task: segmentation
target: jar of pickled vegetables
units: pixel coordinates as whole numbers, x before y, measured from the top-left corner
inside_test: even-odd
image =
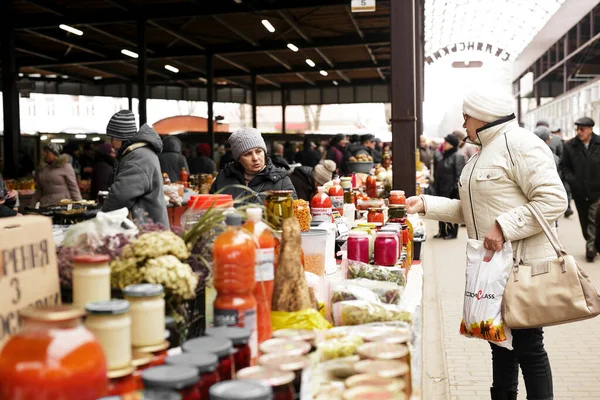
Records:
[[[271,191],[267,191],[265,200],[266,216],[267,222],[272,225],[276,229],[281,231],[283,220],[292,216],[293,214],[293,199],[291,190],[275,190]]]
[[[384,216],[383,209],[381,208],[372,208],[368,210],[367,221],[370,223],[380,224],[383,225],[384,223]]]

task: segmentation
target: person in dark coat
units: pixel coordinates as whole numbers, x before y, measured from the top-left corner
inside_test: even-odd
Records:
[[[315,166],[314,168],[303,166],[295,168],[290,177],[296,191],[298,198],[310,202],[316,193],[316,188],[323,185],[328,182],[331,181],[336,170],[336,166],[334,162],[330,160],[324,160],[323,162]]]
[[[308,139],[305,139],[303,147],[303,151],[298,153],[295,161],[302,164],[303,166],[307,166],[313,168],[321,161],[321,155],[317,148],[316,144],[312,142]]]
[[[189,162],[190,174],[212,174],[217,171],[216,164],[210,157],[210,145],[206,143],[200,143],[196,148],[197,155],[195,158],[191,158]]]
[[[105,143],[98,146],[95,151],[94,160],[92,167],[92,171],[90,193],[91,199],[96,199],[99,191],[108,191],[113,182],[114,176],[114,172],[116,164],[116,160],[113,154],[112,147],[109,143]]]
[[[465,159],[463,155],[458,152],[459,143],[459,138],[453,134],[448,134],[444,140],[442,158],[436,160],[435,169],[435,182],[434,184],[436,195],[453,199],[458,199],[458,183],[462,170],[465,165]],[[443,222],[439,222],[439,233],[434,237],[446,239],[455,239],[458,233],[459,225]]]
[[[81,180],[90,180],[92,177],[93,167],[95,155],[95,152],[92,146],[91,142],[85,142],[83,145],[83,151],[79,157],[79,161],[81,169]]]
[[[287,161],[289,164],[293,164],[295,161],[296,153],[298,152],[297,148],[295,144],[289,141],[286,141],[284,145],[284,157]]]
[[[107,126],[107,135],[111,140],[112,147],[117,150],[119,163],[116,170],[114,181],[109,190],[109,194],[102,208],[103,213],[127,207],[132,218],[143,224],[150,221],[161,224],[166,228],[170,228],[163,186],[163,180],[158,155],[162,152],[163,142],[157,133],[147,124],[142,125],[138,132],[136,128],[135,115],[129,110],[122,110],[113,115]]]
[[[600,137],[594,134],[593,130],[594,122],[591,118],[585,117],[576,120],[577,136],[564,144],[563,155],[560,162],[560,169],[563,178],[569,185],[578,213],[583,235],[586,241],[586,258],[588,262],[593,262],[596,256],[594,245],[596,234],[595,216],[600,200]]]
[[[17,192],[13,190],[7,190],[5,183],[1,174],[0,175],[0,218],[13,217],[19,215],[17,211],[14,209],[16,202]]]
[[[273,147],[273,154],[271,158],[273,163],[276,167],[282,168],[286,170],[287,170],[291,169],[287,161],[284,157],[283,154],[284,154],[284,150],[283,145],[279,144],[274,144]]]
[[[381,140],[382,139],[376,138],[375,141],[374,147],[371,152],[373,159],[374,165],[381,164],[382,160],[382,152],[383,144]]]
[[[264,204],[265,192],[272,190],[291,190],[293,199],[297,198],[295,190],[286,170],[275,166],[267,155],[267,150],[265,142],[260,132],[254,128],[244,128],[232,133],[228,140],[231,145],[232,152],[235,162],[229,164],[222,169],[210,189],[210,193],[230,194],[236,199],[244,199],[244,204]],[[246,189],[238,186],[245,186]]]
[[[360,137],[360,146],[356,146],[350,151],[351,155],[355,157],[360,154],[364,154],[373,157],[373,151],[375,148],[375,136],[371,134],[366,134],[361,136]]]
[[[326,159],[335,162],[338,169],[342,164],[346,154],[346,143],[347,139],[345,135],[341,134],[337,134],[332,139],[330,143],[329,147],[327,151]]]
[[[231,146],[228,142],[226,145],[225,143],[225,153],[221,158],[219,162],[219,165],[220,169],[224,169],[226,165],[234,161],[233,155],[231,150]]]
[[[363,149],[364,147],[361,142],[361,137],[356,134],[351,136],[350,143],[347,145],[346,150],[350,157],[351,156],[355,156],[358,152],[359,151]]]
[[[171,182],[179,182],[179,175],[182,169],[184,169],[189,173],[189,168],[186,160],[182,153],[182,143],[176,136],[168,136],[163,139],[163,148],[162,153],[158,153],[158,157],[162,173],[167,173]]]

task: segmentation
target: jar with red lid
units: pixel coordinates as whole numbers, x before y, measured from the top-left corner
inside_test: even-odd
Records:
[[[199,379],[199,373],[195,368],[190,367],[163,365],[146,369],[142,374],[142,378],[145,388],[152,390],[154,389],[163,390],[165,389],[177,391],[182,396],[182,400],[202,400],[199,392],[197,386]]]
[[[113,370],[108,372],[107,376],[109,380],[108,385],[108,396],[117,396],[130,394],[134,392],[138,389],[135,378],[133,374],[135,371],[135,367],[131,366],[117,370]]]
[[[369,243],[369,236],[367,232],[359,230],[353,230],[349,232],[347,244],[347,256],[348,260],[352,260],[362,262],[367,264],[370,262]]]
[[[368,212],[367,219],[368,223],[372,223],[379,224],[383,225],[385,220],[384,221],[384,216],[383,209],[379,208],[370,208]]]
[[[266,341],[262,343],[259,347],[260,352],[264,354],[271,354],[276,353],[276,354],[299,355],[304,355],[308,354],[312,346],[308,343],[300,341],[291,340],[278,338],[279,339],[271,339]]]
[[[273,368],[289,372],[293,372],[295,376],[294,383],[294,390],[296,395],[300,394],[303,370],[309,366],[310,364],[308,357],[273,353],[274,354],[266,354],[258,358],[258,364],[264,367]]]
[[[184,343],[182,347],[183,351],[187,353],[211,353],[216,355],[219,359],[219,363],[217,369],[219,377],[221,381],[233,379],[235,364],[233,353],[233,345],[231,340],[226,338],[205,336],[190,340]]]
[[[205,334],[206,336],[227,338],[231,340],[236,351],[234,352],[235,370],[236,372],[244,368],[251,366],[252,360],[251,348],[249,343],[251,335],[250,329],[237,327],[216,327],[212,328],[207,328]]]
[[[375,265],[384,266],[394,266],[397,261],[397,235],[392,232],[387,232],[378,232],[375,240],[374,247],[374,261]]]
[[[401,190],[392,190],[391,192],[390,190],[389,204],[394,205],[405,205],[406,203],[406,199],[405,192]]]
[[[273,391],[273,400],[294,400],[294,394],[293,383],[295,376],[293,372],[259,366],[255,366],[240,370],[237,375],[237,379],[242,380],[252,380],[264,383],[272,387]]]
[[[208,353],[184,353],[179,355],[171,356],[166,359],[166,365],[190,367],[196,368],[200,375],[197,387],[200,395],[200,399],[205,400],[209,400],[209,388],[213,385],[220,381],[217,370],[218,362],[218,358],[216,355]]]

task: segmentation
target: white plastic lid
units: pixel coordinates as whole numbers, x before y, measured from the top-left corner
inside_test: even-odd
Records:
[[[392,190],[391,192],[390,190],[390,195],[401,195],[399,196],[405,195],[405,192],[402,190]]]
[[[246,211],[247,216],[249,221],[257,222],[261,220],[262,219],[263,211],[261,208],[248,208]]]
[[[362,230],[351,230],[349,233],[349,237],[365,238],[368,237],[368,233],[366,231]]]
[[[324,192],[324,187],[322,186],[318,186],[317,188],[318,192]]]

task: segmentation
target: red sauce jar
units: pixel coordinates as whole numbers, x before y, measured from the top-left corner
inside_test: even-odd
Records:
[[[252,363],[252,357],[250,345],[249,343],[251,335],[250,329],[237,327],[216,327],[214,328],[207,328],[205,332],[206,336],[227,338],[231,340],[236,351],[234,352],[235,368],[236,372],[244,368],[250,367]]]
[[[366,182],[366,186],[367,194],[369,198],[374,199],[378,197],[377,194],[377,184],[376,177],[372,174],[371,174],[367,177]]]
[[[142,378],[145,388],[150,389],[164,390],[164,389],[177,391],[182,396],[182,400],[202,400],[197,387],[199,379],[199,373],[195,368],[178,366],[163,365],[147,369],[142,372]]]
[[[384,223],[384,216],[383,209],[379,208],[370,208],[368,212],[367,219],[368,223],[376,223],[383,225]]]
[[[182,347],[183,351],[187,353],[208,353],[215,354],[219,359],[219,364],[217,368],[218,374],[221,381],[233,379],[234,374],[235,362],[233,354],[233,345],[230,339],[218,337],[203,336],[205,337],[196,338],[185,342]]]
[[[401,190],[392,190],[391,192],[390,190],[389,204],[394,205],[405,205],[406,203],[406,199],[405,192]]]
[[[254,380],[271,386],[273,390],[273,400],[294,400],[294,394],[293,383],[295,376],[293,372],[259,366],[258,366],[241,369],[237,375],[237,379],[242,380]]]
[[[205,400],[209,400],[209,388],[213,385],[220,381],[217,370],[218,362],[218,358],[216,355],[208,353],[184,353],[179,355],[171,356],[166,359],[166,365],[190,367],[196,368],[200,375],[197,387],[200,394],[200,399]]]
[[[136,380],[133,374],[135,370],[135,367],[131,366],[122,369],[110,371],[108,372],[107,376],[109,380],[108,385],[108,396],[124,395],[129,394],[134,392],[139,389],[136,384]]]

